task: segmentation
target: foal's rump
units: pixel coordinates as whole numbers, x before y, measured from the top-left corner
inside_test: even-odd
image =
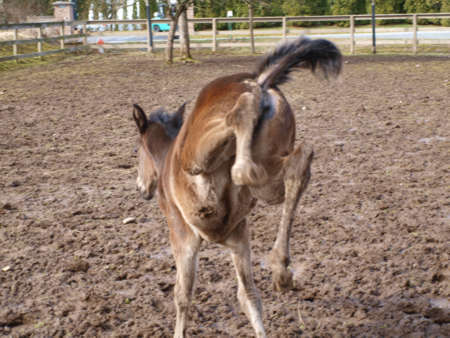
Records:
[[[260,61],[253,79],[244,81],[250,89],[239,97],[233,110],[228,114],[227,119],[233,128],[236,139],[236,159],[231,171],[233,182],[237,185],[261,186],[267,183],[269,177],[277,173],[277,167],[282,165],[282,154],[287,155],[292,149],[295,133],[295,123],[293,115],[288,103],[277,87],[289,80],[289,73],[296,68],[307,68],[314,72],[319,67],[326,78],[330,75],[336,76],[340,73],[342,62],[342,56],[334,44],[326,40],[311,40],[304,38],[300,38],[295,41],[283,44],[267,55]],[[273,172],[268,174],[268,170]]]

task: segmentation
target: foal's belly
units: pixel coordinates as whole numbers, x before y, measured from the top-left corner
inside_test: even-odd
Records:
[[[237,186],[232,183],[228,166],[224,166],[224,168],[217,171],[212,175],[204,175],[188,176],[187,189],[182,189],[183,193],[177,195],[177,205],[186,221],[194,232],[206,240],[219,243],[224,241],[240,221],[242,221],[254,206],[256,201],[252,196],[248,187],[244,186]]]

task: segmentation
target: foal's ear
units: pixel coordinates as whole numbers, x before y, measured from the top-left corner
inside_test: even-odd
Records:
[[[140,133],[143,134],[147,128],[148,123],[147,118],[144,112],[140,106],[136,104],[134,104],[133,107],[134,107],[133,112],[133,117],[135,121],[137,126]]]
[[[182,104],[175,113],[174,115],[176,118],[181,120],[182,122],[184,118],[185,109],[187,102],[186,102]]]
[[[175,131],[175,135],[177,134],[181,127],[183,123],[184,119],[184,114],[185,110],[186,102],[184,104],[180,106],[176,112],[171,115],[170,121],[169,121],[171,126]]]

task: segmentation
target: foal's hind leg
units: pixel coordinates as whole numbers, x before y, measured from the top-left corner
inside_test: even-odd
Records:
[[[310,177],[310,167],[313,156],[313,152],[312,147],[304,144],[299,146],[290,154],[285,163],[284,168],[284,185],[285,195],[282,216],[274,246],[270,254],[270,262],[274,287],[278,291],[292,288],[293,284],[292,272],[287,268],[290,262],[289,249],[289,243],[291,228],[297,206],[301,196],[307,187]]]
[[[196,236],[188,229],[175,229],[171,228],[170,236],[173,253],[175,257],[177,270],[174,294],[176,309],[176,325],[174,337],[177,338],[184,338],[188,319],[188,312],[191,300],[193,288],[196,276],[197,258],[197,254],[202,240]]]
[[[238,299],[242,309],[251,323],[257,338],[266,337],[262,320],[262,308],[260,296],[254,284],[251,266],[251,252],[248,226],[244,219],[230,235],[224,244],[227,247],[231,249],[233,262],[236,270],[238,282]]]
[[[232,110],[227,116],[227,124],[232,127],[236,138],[236,155],[235,162],[232,167],[231,174],[233,182],[237,185],[263,185],[268,178],[264,167],[255,163],[252,158],[252,145],[254,130],[261,112],[261,90],[259,86],[255,85],[252,92],[245,92],[240,96]]]

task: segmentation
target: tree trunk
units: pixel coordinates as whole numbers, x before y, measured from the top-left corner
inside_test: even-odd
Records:
[[[186,59],[190,59],[192,58],[190,52],[190,44],[189,31],[187,15],[187,11],[186,9],[181,13],[180,20],[180,53],[182,58]]]
[[[0,1],[0,24],[5,24],[9,21],[7,21],[7,17],[3,2],[4,1]]]
[[[249,20],[249,26],[251,45],[251,51],[253,55],[255,52],[254,30],[253,23],[253,12],[254,8],[253,7],[253,3],[249,2],[248,4]]]
[[[173,48],[175,35],[178,18],[178,16],[174,16],[176,17],[171,17],[171,21],[170,28],[168,36],[168,40],[167,43],[165,57],[166,55],[166,62],[170,64],[173,63]]]

